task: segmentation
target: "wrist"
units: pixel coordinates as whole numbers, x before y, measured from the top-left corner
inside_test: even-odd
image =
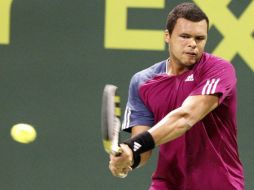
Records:
[[[133,156],[131,168],[134,169],[138,167],[141,161],[141,157],[142,156],[138,155],[133,154]]]
[[[143,153],[153,149],[155,147],[155,143],[151,134],[147,131],[138,135],[123,142],[124,144],[128,145],[128,147],[132,150],[133,156],[133,162],[132,167],[133,169],[139,166],[141,160],[141,156],[139,156]]]
[[[137,168],[139,165],[141,161],[141,156],[139,155],[133,154],[133,151],[132,150],[127,144],[123,143],[124,144],[120,144],[120,146],[122,149],[123,150],[127,153],[128,156],[130,161],[129,164],[130,162],[130,167],[133,169]]]

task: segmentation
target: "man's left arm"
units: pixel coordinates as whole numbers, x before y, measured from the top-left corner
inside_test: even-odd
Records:
[[[121,146],[123,151],[122,155],[111,162],[111,166],[115,166],[119,165],[117,172],[129,167],[130,160],[145,152],[149,151],[155,147],[173,140],[183,135],[187,131],[195,124],[202,119],[219,105],[219,97],[216,95],[196,95],[194,96],[190,96],[183,102],[182,106],[172,111],[168,114],[159,122],[153,127],[148,130],[124,142]],[[122,164],[126,162],[128,164]],[[116,176],[118,175],[116,171]],[[122,160],[126,160],[125,162]]]
[[[160,145],[173,140],[183,135],[187,131],[195,124],[202,119],[219,105],[219,97],[216,95],[198,95],[194,96],[190,96],[183,102],[182,106],[174,110],[168,114],[159,122],[155,126],[148,130],[152,137],[156,146]]]

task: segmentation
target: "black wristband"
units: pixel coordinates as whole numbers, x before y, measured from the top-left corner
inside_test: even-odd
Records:
[[[137,168],[139,165],[141,160],[141,156],[139,155],[134,156],[133,154],[133,165],[130,167],[133,169]]]
[[[149,150],[152,150],[155,146],[155,144],[153,138],[149,132],[147,131],[138,135],[123,142],[125,144],[129,146],[133,153],[133,158],[134,162],[133,166],[136,165],[135,161],[135,159],[137,159],[141,156],[139,155]],[[139,161],[140,163],[140,158],[139,159]],[[138,162],[137,167],[138,165],[139,164]]]

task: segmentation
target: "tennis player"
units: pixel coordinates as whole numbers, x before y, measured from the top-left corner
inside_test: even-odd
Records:
[[[169,47],[169,58],[135,74],[132,78],[130,83],[128,100],[122,130],[131,131],[132,137],[121,144],[123,154],[119,157],[110,156],[109,168],[114,176],[119,176],[122,172],[126,173],[145,164],[149,158],[154,147],[159,146],[159,154],[157,167],[153,175],[150,190],[244,190],[244,182],[243,167],[239,158],[237,142],[236,109],[236,76],[234,68],[228,61],[205,52],[204,51],[207,40],[209,20],[205,13],[193,3],[183,3],[175,7],[168,15],[165,36],[165,40]]]

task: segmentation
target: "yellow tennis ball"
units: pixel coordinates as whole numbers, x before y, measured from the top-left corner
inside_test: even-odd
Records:
[[[32,126],[28,124],[27,124],[22,123],[14,125],[11,129],[11,135],[14,140],[20,143],[28,144],[29,143],[33,142],[36,138],[37,134],[36,131],[33,126]]]

